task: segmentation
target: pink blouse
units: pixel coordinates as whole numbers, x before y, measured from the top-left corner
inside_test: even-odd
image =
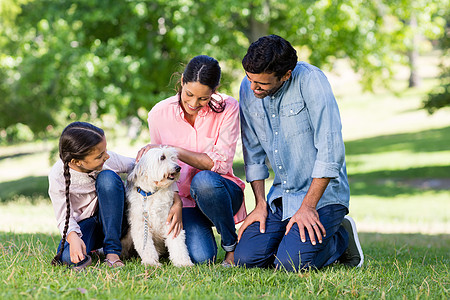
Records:
[[[206,153],[215,164],[211,170],[232,181],[238,185],[243,191],[245,187],[245,183],[233,174],[232,166],[239,134],[239,103],[233,98],[221,93],[219,98],[215,93],[212,97],[218,97],[219,102],[221,96],[226,105],[225,110],[221,113],[216,113],[206,106],[200,110],[193,126],[188,123],[184,117],[184,113],[178,102],[178,95],[173,96],[156,104],[148,114],[148,121],[151,140],[152,144],[159,144],[176,146],[195,152]],[[180,180],[177,182],[180,196],[183,202],[183,207],[195,207],[195,202],[190,195],[190,186],[192,179],[200,170],[189,165],[179,161],[181,168]],[[246,218],[245,200],[234,218],[237,224]]]

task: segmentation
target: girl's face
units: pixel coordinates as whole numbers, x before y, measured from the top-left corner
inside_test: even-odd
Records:
[[[72,159],[71,164],[70,162],[70,167],[80,172],[89,173],[93,171],[98,171],[102,170],[103,166],[106,161],[110,157],[107,152],[107,145],[106,140],[104,137],[103,140],[95,146],[93,147],[91,152],[82,160],[78,160]]]
[[[211,88],[198,82],[190,82],[182,84],[181,95],[181,103],[182,107],[186,114],[196,117],[199,111],[210,102],[211,96],[213,92]]]

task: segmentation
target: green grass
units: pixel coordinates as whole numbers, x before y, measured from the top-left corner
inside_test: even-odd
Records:
[[[49,264],[58,240],[57,236],[42,234],[26,234],[0,233],[0,276],[2,280],[1,299],[48,299],[52,298],[83,299],[242,299],[303,299],[354,298],[422,298],[445,299],[449,297],[449,255],[450,239],[448,235],[435,235],[362,233],[360,237],[366,251],[366,266],[361,269],[350,269],[336,265],[317,272],[301,273],[288,273],[284,271],[234,268],[224,268],[219,265],[202,265],[189,268],[176,268],[167,263],[158,268],[144,267],[136,260],[128,261],[124,269],[112,270],[97,262],[85,272],[78,273],[64,267],[53,267]]]
[[[56,145],[56,140],[0,147],[0,299],[46,299],[50,298],[87,299],[259,299],[349,298],[382,299],[412,298],[449,299],[450,232],[450,109],[443,109],[431,116],[419,108],[425,93],[435,81],[432,76],[425,76],[423,87],[404,91],[405,81],[400,81],[396,93],[378,90],[376,94],[362,93],[348,77],[329,76],[341,110],[347,165],[351,190],[350,213],[357,223],[366,259],[363,269],[349,269],[336,265],[320,271],[300,274],[271,270],[224,268],[218,265],[205,265],[178,269],[166,263],[160,268],[143,267],[137,260],[126,261],[126,267],[120,270],[110,270],[99,264],[89,267],[87,272],[77,273],[63,267],[51,267],[49,263],[59,242],[53,210],[47,195],[50,154]],[[123,155],[134,156],[140,147],[139,143],[128,145],[126,139],[117,134],[109,142],[109,148]],[[245,178],[241,151],[238,147],[234,167],[235,175]],[[245,194],[248,211],[253,209],[254,203],[251,187],[247,185]],[[224,252],[220,248],[217,261],[223,260]],[[267,191],[272,183],[270,178],[266,184]]]

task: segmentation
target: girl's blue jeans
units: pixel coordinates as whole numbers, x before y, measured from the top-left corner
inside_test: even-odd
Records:
[[[348,234],[344,227],[340,225],[348,211],[345,206],[337,204],[328,205],[318,210],[319,218],[326,231],[326,236],[321,243],[312,244],[307,231],[305,230],[306,238],[306,242],[302,242],[300,238],[299,229],[296,223],[292,226],[288,234],[284,235],[289,219],[282,221],[282,208],[281,201],[276,201],[276,210],[274,214],[268,207],[268,216],[266,220],[266,228],[265,233],[260,233],[259,222],[256,222],[247,227],[240,240],[235,252],[235,263],[240,266],[253,267],[269,267],[273,266],[291,271],[305,270],[311,268],[319,269],[335,262],[343,253],[348,245]]]
[[[122,249],[120,239],[128,231],[128,225],[126,216],[125,197],[125,192],[124,185],[120,177],[114,172],[110,170],[104,170],[98,174],[95,184],[98,198],[98,211],[91,217],[83,220],[78,223],[82,233],[82,239],[86,246],[86,252],[89,253],[93,250],[98,249],[103,247],[103,252],[106,254],[114,253],[120,255]],[[61,259],[64,264],[72,264],[70,257],[70,245],[66,241]],[[61,245],[61,241],[58,248],[59,252]]]
[[[221,244],[222,248],[227,252],[234,251],[237,243],[237,237],[234,220],[233,216],[237,213],[241,206],[243,201],[243,191],[238,185],[214,172],[210,171],[201,171],[195,175],[191,183],[190,194],[196,203],[196,207],[183,208],[183,225],[186,235],[186,244],[191,258],[194,263],[214,262],[217,255],[217,247],[214,235],[211,226],[215,226],[222,239]]]

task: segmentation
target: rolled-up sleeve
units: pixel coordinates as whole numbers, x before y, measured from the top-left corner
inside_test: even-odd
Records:
[[[338,107],[330,85],[325,75],[318,69],[312,69],[303,79],[301,85],[301,92],[308,108],[312,125],[314,129],[314,145],[317,150],[317,155],[312,174],[312,178],[337,178],[345,158],[345,149],[341,131],[342,127]]]
[[[240,96],[240,109],[241,131],[243,151],[243,154],[245,166],[246,181],[251,182],[257,180],[263,180],[269,178],[269,173],[268,168],[265,162],[267,155],[260,142],[251,123],[249,121],[249,112],[244,101],[248,101],[247,96],[245,93],[244,87],[247,83],[245,78],[241,85]]]

